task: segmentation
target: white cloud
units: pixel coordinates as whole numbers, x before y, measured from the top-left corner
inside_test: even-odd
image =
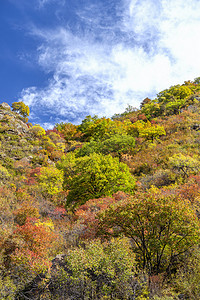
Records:
[[[45,7],[45,5],[49,4],[55,1],[56,0],[37,0],[38,2],[38,8],[40,9]]]
[[[38,49],[38,63],[45,71],[52,75],[46,88],[40,89],[33,87],[23,90],[21,98],[30,106],[33,112],[40,108],[41,116],[54,115],[53,119],[58,123],[59,118],[63,120],[79,123],[86,114],[94,114],[110,116],[125,109],[128,103],[134,106],[139,106],[140,101],[147,96],[151,97],[163,89],[188,79],[192,79],[199,76],[200,64],[200,44],[198,40],[200,29],[200,2],[196,0],[144,0],[122,0],[121,5],[117,7],[115,16],[109,15],[104,7],[87,6],[83,12],[77,11],[77,15],[85,25],[85,30],[76,29],[76,33],[69,28],[62,27],[50,30],[35,29],[33,33],[44,41]],[[107,11],[110,4],[114,5],[112,1],[107,3]]]

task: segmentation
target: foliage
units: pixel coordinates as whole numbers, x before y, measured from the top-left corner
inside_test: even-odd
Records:
[[[46,135],[51,137],[52,140],[52,137],[55,137],[55,140],[62,138],[63,138],[63,137],[62,133],[57,130],[55,126],[53,129],[50,129],[46,130]]]
[[[140,110],[141,109],[147,104],[151,101],[151,99],[147,97],[141,102],[140,106]]]
[[[40,188],[41,186],[42,193],[50,196],[57,194],[62,191],[63,178],[63,174],[62,170],[58,170],[56,167],[50,166],[48,167],[43,167],[40,169],[40,173],[38,176],[38,180]]]
[[[140,281],[135,278],[135,257],[131,250],[129,240],[124,238],[122,239],[113,239],[109,242],[102,243],[98,240],[91,242],[85,244],[83,249],[82,247],[73,249],[68,252],[66,260],[67,266],[67,271],[60,272],[56,277],[57,281],[53,284],[54,288],[52,290],[54,294],[67,296],[76,294],[76,299],[80,299],[82,294],[84,298],[93,299],[130,299],[134,296],[134,299],[143,299],[139,297],[143,294],[144,288],[140,282]]]
[[[160,114],[160,104],[157,103],[157,100],[153,100],[149,102],[148,102],[141,108],[141,112],[145,114],[147,118],[148,119],[155,118],[153,117],[158,117]]]
[[[109,155],[105,156],[101,154],[94,153],[89,156],[82,157],[76,159],[74,166],[67,166],[65,176],[64,183],[65,189],[70,190],[67,199],[69,203],[76,203],[80,205],[84,203],[88,200],[94,198],[98,198],[104,195],[108,196],[119,190],[132,193],[135,185],[135,181],[129,171],[128,167],[124,164],[119,162],[119,160]]]
[[[167,115],[176,114],[180,113],[180,109],[185,107],[186,105],[187,107],[187,101],[192,94],[193,94],[195,89],[195,85],[192,83],[188,83],[190,84],[176,85],[171,87],[159,93],[158,92],[157,98],[151,101],[145,99],[141,106],[141,112],[145,114],[149,120],[154,117],[157,117],[163,114]]]
[[[0,277],[0,299],[5,300],[14,300],[15,295],[17,288],[17,287],[14,283],[10,276],[8,275],[9,276]]]
[[[137,137],[143,138],[146,140],[150,140],[153,142],[154,139],[157,140],[159,136],[166,135],[166,133],[163,126],[157,125],[155,125],[148,121],[146,122],[139,120],[133,124],[132,125],[129,130],[129,133],[132,134]]]
[[[91,141],[87,142],[85,142],[83,146],[81,148],[77,149],[76,156],[77,157],[89,156],[90,154],[97,153],[101,153],[101,148],[102,142],[103,141],[99,140],[96,141],[92,139]]]
[[[175,259],[191,247],[198,243],[199,239],[199,223],[191,206],[185,201],[167,193],[163,194],[158,190],[152,190],[145,194],[140,194],[130,199],[128,203],[109,209],[100,216],[99,232],[108,235],[118,235],[123,234],[133,240],[134,246],[134,250],[138,254],[137,259],[143,269],[147,269],[149,274],[157,274],[161,272],[169,271],[170,267],[175,263]]]
[[[199,247],[196,247],[193,251],[189,253],[188,257],[185,258],[185,262],[188,262],[182,265],[182,266],[178,271],[176,275],[175,279],[173,283],[175,290],[184,295],[185,299],[189,299],[194,300],[199,299],[200,295],[200,252]]]
[[[0,185],[2,181],[3,182],[4,182],[9,179],[11,175],[10,174],[7,169],[0,164]]]
[[[27,118],[29,115],[30,111],[28,106],[26,105],[21,101],[17,102],[13,102],[12,104],[12,107],[13,111],[17,111],[19,113],[25,118],[26,122],[28,122],[28,118]]]
[[[21,226],[25,224],[27,219],[30,218],[39,218],[39,213],[38,209],[28,202],[26,201],[24,202],[23,202],[21,206],[16,210],[13,213],[15,217],[15,222],[19,225]]]
[[[153,173],[155,174],[143,176],[140,181],[140,186],[141,184],[142,188],[146,190],[147,189],[151,188],[151,186],[155,186],[155,187],[159,188],[170,185],[170,184],[174,183],[174,177],[170,170],[163,170],[161,169],[156,171]]]
[[[195,245],[199,238],[200,198],[200,171],[199,166],[200,146],[200,81],[199,77],[192,81],[186,81],[181,85],[175,85],[159,93],[155,99],[144,98],[139,109],[128,106],[124,113],[114,115],[112,119],[87,116],[80,125],[65,123],[56,124],[54,129],[45,130],[39,125],[25,124],[21,121],[26,121],[30,110],[23,102],[13,103],[13,111],[0,106],[0,289],[0,299],[66,299],[82,299],[86,297],[93,299],[166,299],[199,299],[199,248]],[[133,276],[123,277],[130,265],[125,256],[121,256],[122,251],[128,251],[133,257]],[[114,235],[115,239],[107,242],[103,239],[95,241],[99,233],[108,236]],[[121,246],[110,251],[107,245],[115,247],[120,240]],[[117,235],[129,237],[129,239],[116,239]],[[59,234],[59,242],[54,243]],[[58,252],[62,254],[55,257]],[[66,255],[70,256],[69,262]],[[168,281],[164,281],[167,275]],[[145,274],[140,278],[141,273]]]
[[[18,243],[18,247],[14,251],[11,256],[12,262],[18,265],[22,264],[26,266],[28,264],[32,271],[37,273],[46,270],[51,264],[49,258],[51,251],[55,244],[56,236],[53,231],[49,229],[49,227],[39,222],[35,219],[28,218],[23,226],[18,225],[16,229],[13,233],[13,237],[20,239]]]
[[[85,156],[95,152],[105,154],[105,155],[114,153],[115,155],[120,157],[121,155],[122,154],[131,152],[134,149],[135,145],[135,138],[130,135],[123,135],[115,134],[104,140],[100,140],[94,141],[96,140],[92,140],[89,142],[84,144],[82,148],[78,151],[77,156]]]
[[[163,91],[158,94],[157,97],[159,103],[164,103],[168,102],[173,101],[176,99],[179,100],[184,99],[192,94],[192,89],[185,85],[176,85],[171,87],[170,88]]]
[[[65,139],[67,141],[71,140],[78,137],[79,135],[80,137],[80,133],[78,136],[78,126],[71,123],[65,123],[61,122],[61,123],[55,125],[55,129],[57,129],[59,133],[63,134],[62,135]]]
[[[93,126],[97,120],[99,120],[98,116],[96,115],[93,117],[89,115],[90,116],[86,116],[84,120],[81,121],[83,122],[79,125],[78,130],[80,130],[83,134],[87,136],[91,135],[90,133],[91,129],[90,131],[91,126]]]
[[[128,153],[132,151],[134,149],[135,145],[135,140],[132,136],[128,135],[123,135],[115,134],[117,135],[113,135],[109,138],[102,142],[101,146],[100,144],[100,149],[101,153],[106,154],[112,153],[112,152],[116,153],[117,156],[119,156],[124,153]]]
[[[114,134],[125,134],[127,129],[127,125],[129,125],[129,122],[127,121],[123,123],[119,121],[112,121],[111,119],[103,117],[104,118],[98,118],[97,116],[91,117],[92,116],[87,116],[82,122],[79,126],[78,129],[79,130],[84,134],[83,136],[84,140],[90,140],[91,138],[95,140],[104,139],[102,138],[107,138]]]
[[[123,192],[118,192],[114,194],[113,193],[112,197],[103,197],[101,198],[88,200],[86,203],[80,206],[76,209],[74,213],[75,217],[77,220],[74,225],[75,228],[75,226],[80,228],[79,233],[79,237],[82,239],[93,239],[97,237],[98,224],[98,220],[97,215],[101,212],[105,211],[106,210],[112,205],[120,202],[121,203],[130,197],[129,196],[129,195]]]
[[[176,170],[181,173],[186,177],[189,177],[189,174],[193,173],[197,173],[200,167],[200,161],[188,155],[183,155],[182,153],[178,153],[169,158],[169,164],[172,169]]]
[[[38,124],[34,125],[34,126],[30,128],[30,131],[37,137],[41,137],[45,135],[46,134],[45,130],[39,125]]]

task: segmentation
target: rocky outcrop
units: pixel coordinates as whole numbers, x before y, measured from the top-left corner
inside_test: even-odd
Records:
[[[11,111],[11,110],[10,106],[6,103],[1,103],[0,106],[0,132],[7,132],[11,134],[15,134],[22,135],[25,133],[27,133],[29,129],[27,124],[23,121],[23,119],[18,113]]]
[[[10,106],[6,103],[0,103],[0,146],[1,144],[0,151],[0,159],[3,166],[9,166],[10,168],[14,168],[18,169],[20,166],[24,167],[30,164],[32,157],[32,149],[33,147],[30,142],[33,138],[28,126],[24,121],[22,117],[16,112],[12,111]]]
[[[0,104],[0,109],[4,109],[11,110],[11,107],[6,103],[4,102]]]

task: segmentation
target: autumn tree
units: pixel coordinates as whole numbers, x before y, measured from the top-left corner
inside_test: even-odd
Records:
[[[13,111],[16,111],[21,114],[26,122],[28,121],[28,117],[30,112],[29,107],[27,105],[26,106],[24,102],[20,101],[21,102],[14,102],[12,103],[12,107]]]
[[[200,295],[200,251],[198,246],[189,253],[190,254],[185,257],[184,265],[181,266],[177,272],[173,284],[176,290],[177,291],[184,296],[185,299],[198,299]]]
[[[158,94],[157,97],[159,103],[165,103],[170,102],[176,100],[182,100],[191,95],[192,93],[192,89],[185,85],[177,85],[170,87],[170,88],[163,91]]]
[[[11,256],[11,262],[19,266],[24,266],[27,270],[37,274],[46,270],[51,266],[51,256],[54,252],[54,246],[56,249],[56,242],[57,236],[53,230],[53,224],[51,220],[43,222],[36,218],[27,218],[25,224],[21,226],[17,225],[16,229],[13,233],[12,237],[16,242],[16,247]]]
[[[0,299],[15,299],[16,293],[24,288],[28,284],[38,275],[46,274],[51,266],[52,257],[55,256],[59,248],[57,236],[54,231],[53,223],[50,219],[46,219],[41,220],[37,218],[26,218],[26,221],[21,223],[24,224],[15,226],[14,230],[9,229],[9,231],[0,229],[1,236],[0,241],[0,288],[0,296],[5,295]],[[21,210],[18,215],[21,219],[23,212]],[[35,213],[32,208],[31,214]],[[24,213],[27,214],[26,208]],[[28,214],[31,213],[29,209]]]
[[[192,91],[191,87],[184,85],[175,85],[161,92],[157,95],[157,100],[160,105],[161,109],[161,113],[167,114],[167,115],[179,113],[180,109],[184,107],[185,107],[187,98],[191,95],[192,95],[193,91]]]
[[[62,123],[58,123],[55,125],[55,129],[58,130],[58,131],[65,139],[67,141],[75,139],[81,135],[80,130],[78,133],[78,126],[71,123],[66,123],[60,122]]]
[[[137,259],[143,269],[147,269],[150,275],[169,271],[171,266],[175,264],[176,259],[193,246],[198,243],[200,230],[199,223],[194,211],[188,202],[185,201],[167,193],[163,194],[157,190],[151,190],[147,193],[138,195],[130,199],[127,203],[108,210],[99,216],[99,233],[106,235],[112,235],[117,236],[122,234],[132,239],[134,251],[137,253]]]
[[[147,97],[141,102],[140,106],[140,110],[141,109],[147,104],[151,101],[151,99]]]
[[[157,98],[151,101],[147,98],[142,102],[141,107],[141,112],[145,114],[149,120],[153,118],[162,115],[170,115],[177,114],[179,113],[181,108],[183,108],[187,106],[187,102],[191,95],[194,93],[195,89],[195,85],[191,83],[191,84],[176,85],[158,93]],[[197,86],[195,90],[198,90]]]
[[[144,138],[145,140],[149,140],[153,142],[153,141],[158,139],[161,136],[166,135],[166,133],[164,127],[159,125],[153,124],[149,121],[145,122],[141,120],[138,120],[138,121],[132,124],[129,129],[129,134],[131,134],[134,136]]]

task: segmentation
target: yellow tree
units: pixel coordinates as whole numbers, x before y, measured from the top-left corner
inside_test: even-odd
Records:
[[[14,102],[12,103],[12,107],[13,111],[16,111],[23,116],[23,117],[26,122],[28,121],[28,117],[30,112],[29,107],[27,105],[26,106],[24,102],[20,101],[18,102]]]

